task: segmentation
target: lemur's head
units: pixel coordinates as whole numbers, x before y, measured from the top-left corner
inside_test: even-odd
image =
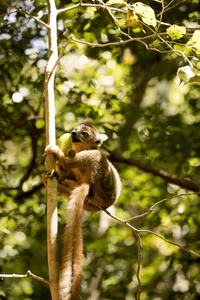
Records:
[[[107,139],[107,136],[103,134],[101,134],[92,126],[88,124],[81,124],[81,125],[75,128],[71,133],[73,145],[73,149],[77,152],[79,152],[85,150],[89,150],[98,149],[101,145],[103,142],[103,141]]]

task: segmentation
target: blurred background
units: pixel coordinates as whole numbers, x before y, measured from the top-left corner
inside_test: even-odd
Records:
[[[101,132],[107,134],[109,138],[103,145],[103,149],[119,172],[122,182],[122,194],[112,210],[119,218],[126,219],[144,213],[154,204],[164,198],[175,197],[158,205],[150,215],[131,222],[137,229],[149,229],[186,248],[199,253],[200,234],[199,227],[199,196],[193,195],[177,196],[182,194],[194,193],[200,191],[200,157],[200,83],[181,84],[176,74],[178,69],[187,64],[182,57],[170,52],[164,53],[166,45],[157,44],[158,51],[148,51],[142,43],[133,42],[118,46],[98,48],[71,42],[60,61],[56,74],[55,83],[56,127],[57,138],[65,132],[69,132],[80,123],[85,121],[91,124]],[[0,273],[9,273],[25,274],[29,269],[38,276],[48,278],[46,238],[46,190],[41,181],[41,175],[45,170],[44,166],[45,130],[43,89],[45,68],[48,57],[48,46],[47,29],[23,14],[0,3],[0,157],[1,161],[0,172]],[[107,217],[104,213],[95,213],[83,212],[84,252],[85,256],[82,286],[83,299],[135,300],[139,284],[136,277],[138,255],[138,240],[132,231],[124,225]],[[141,299],[149,300],[182,299],[200,299],[200,259],[195,256],[167,243],[151,234],[141,233],[142,244],[140,277],[142,285]],[[58,46],[60,52],[67,39],[73,33],[77,39],[84,39],[88,42],[106,43],[118,40],[119,36],[105,10],[88,7],[66,12],[58,15]],[[25,279],[5,279],[0,281],[0,299],[18,300],[50,299],[49,286],[30,278]],[[172,1],[171,8],[165,12],[163,20],[168,23],[187,26],[189,32],[198,27],[200,16],[200,6],[198,0],[192,1]],[[12,1],[12,5],[27,11],[47,23],[47,9],[45,0]],[[67,199],[58,197],[59,226],[59,244],[62,239]],[[157,13],[162,9],[159,1],[144,1],[154,8]],[[55,1],[59,9],[78,2]],[[140,28],[134,32],[136,36],[143,34]],[[198,65],[198,56],[190,59]]]

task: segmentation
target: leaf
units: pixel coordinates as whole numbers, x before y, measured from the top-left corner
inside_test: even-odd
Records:
[[[133,9],[134,13],[140,17],[141,17],[142,21],[146,24],[154,27],[155,29],[156,25],[156,22],[155,13],[153,9],[149,6],[140,2],[138,2],[133,5],[128,6],[132,9]]]
[[[198,54],[200,54],[200,30],[196,30],[193,35],[191,39],[189,40],[187,44],[193,48],[196,52]]]
[[[199,41],[193,45],[193,47],[198,55],[199,53],[200,55],[200,41]]]
[[[168,27],[166,31],[168,35],[169,35],[172,40],[176,40],[181,38],[182,37],[186,34],[186,28],[183,26],[173,25],[169,27],[169,29]]]
[[[190,66],[184,66],[186,67],[179,68],[177,72],[177,74],[181,82],[185,83],[200,82],[200,71],[197,69],[193,68]]]
[[[190,39],[188,43],[191,42],[189,43],[194,43],[199,42],[200,38],[200,30],[196,30],[193,34],[192,38]]]
[[[182,55],[185,61],[186,61],[186,56],[187,58],[192,50],[186,45],[181,45],[175,44],[174,46],[174,50],[178,50],[177,51],[181,52]]]
[[[143,27],[138,17],[134,14],[133,10],[129,9],[128,10],[127,15],[127,19],[125,25],[128,26],[135,28],[139,27],[139,29],[140,27],[142,31],[144,31]]]
[[[110,0],[106,2],[105,5],[108,6],[116,6],[121,7],[125,6],[126,2],[122,0]]]
[[[139,18],[137,16],[133,16],[128,19],[126,21],[125,25],[128,26],[136,28],[134,27],[140,27],[141,25],[140,21],[139,23]]]

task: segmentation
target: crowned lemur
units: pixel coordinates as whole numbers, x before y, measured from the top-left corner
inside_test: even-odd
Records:
[[[107,208],[117,200],[121,191],[121,184],[119,176],[116,170],[103,153],[98,150],[104,140],[103,136],[93,127],[87,124],[82,124],[76,128],[71,132],[72,142],[72,149],[68,150],[67,158],[58,146],[47,146],[45,150],[45,154],[54,153],[58,161],[57,170],[60,175],[58,179],[58,195],[65,195],[69,200],[67,211],[67,218],[63,244],[59,289],[60,293],[60,300],[75,300],[80,299],[79,293],[81,278],[81,272],[83,257],[81,218],[81,214],[83,209],[90,211],[95,211]],[[44,175],[42,181],[46,184],[48,176]]]

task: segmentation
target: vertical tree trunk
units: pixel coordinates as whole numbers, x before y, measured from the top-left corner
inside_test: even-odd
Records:
[[[46,129],[46,145],[55,145],[56,141],[55,136],[55,119],[54,96],[54,84],[55,70],[52,72],[54,66],[56,62],[58,56],[57,43],[57,11],[54,0],[47,0],[48,8],[48,22],[49,30],[48,28],[49,48],[49,57],[46,70],[45,77],[45,83],[44,87],[45,95],[45,107]],[[47,236],[48,258],[49,277],[51,294],[52,300],[58,300],[59,267],[58,250],[57,240],[58,230],[57,205],[57,182],[56,178],[52,178],[52,180],[48,180],[47,187]],[[51,171],[55,169],[55,159],[54,155],[47,155],[45,163],[46,171]]]

